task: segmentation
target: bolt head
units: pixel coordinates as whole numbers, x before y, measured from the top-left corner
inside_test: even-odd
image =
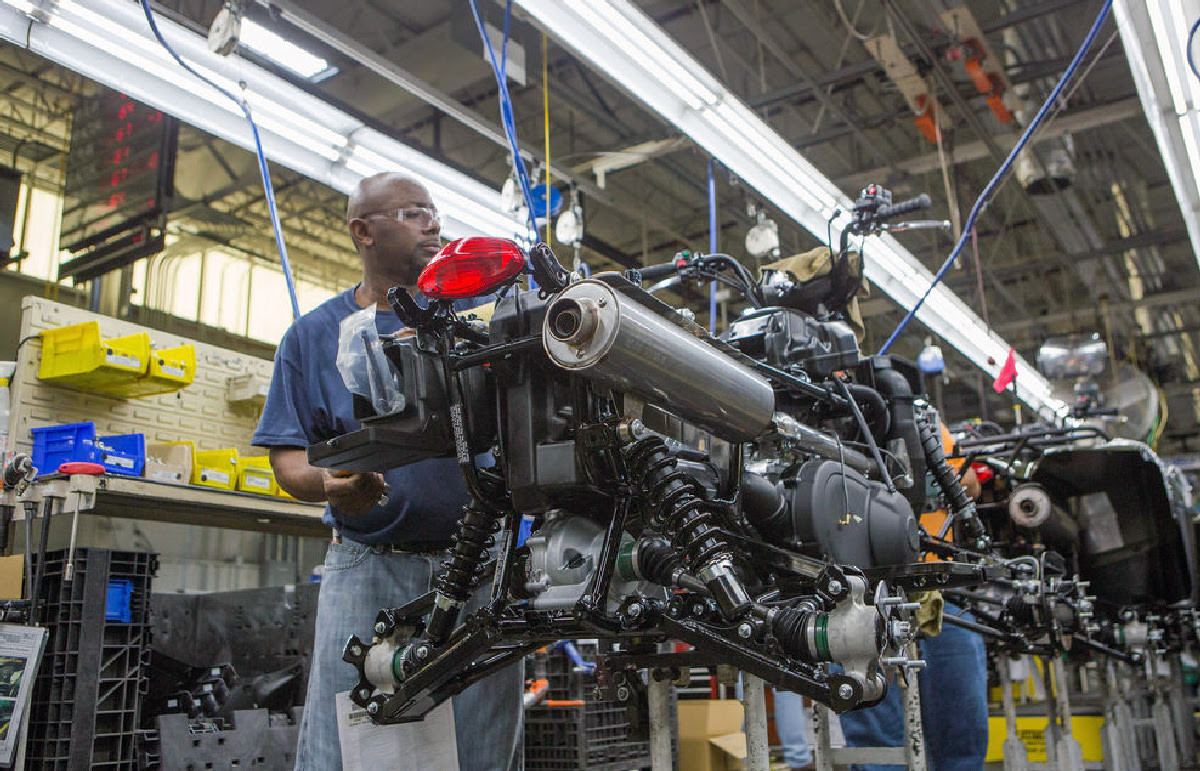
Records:
[[[839,595],[843,592],[844,588],[843,584],[837,580],[830,580],[827,586],[828,593],[832,595]]]
[[[638,603],[633,603],[628,606],[627,611],[628,615],[635,617],[640,615],[642,613],[643,609],[642,605]]]
[[[838,687],[838,694],[841,699],[848,700],[852,698],[854,694],[854,691],[851,685],[847,683],[844,683]]]
[[[415,654],[418,659],[423,660],[429,657],[430,651],[429,647],[426,645],[421,645],[416,649]]]
[[[381,635],[385,634],[387,630],[387,626],[385,622],[380,621],[375,625],[374,629],[377,635]]]
[[[376,715],[379,711],[380,708],[378,702],[370,702],[367,706],[367,712],[371,715]]]
[[[616,696],[618,701],[627,701],[631,695],[630,690],[627,686],[619,686],[616,691]]]
[[[357,645],[354,645],[350,647],[349,651],[352,656],[357,657],[361,656],[363,652],[361,647]]]
[[[740,638],[745,639],[750,639],[753,635],[754,630],[752,625],[748,623],[743,623],[738,626],[737,632]]]

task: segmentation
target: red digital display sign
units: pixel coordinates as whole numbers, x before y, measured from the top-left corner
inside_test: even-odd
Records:
[[[176,119],[118,92],[106,89],[77,101],[73,117],[71,141],[67,162],[61,234],[63,247],[77,256],[60,268],[60,278],[72,276],[79,280],[99,275],[97,265],[111,270],[145,255],[152,242],[160,242],[174,183],[174,163],[179,129]]]

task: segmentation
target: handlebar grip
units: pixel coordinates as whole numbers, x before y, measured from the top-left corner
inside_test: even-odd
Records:
[[[875,219],[878,220],[888,219],[893,217],[900,216],[931,207],[932,203],[930,197],[926,194],[922,194],[916,197],[896,204],[880,206],[876,212]]]
[[[643,281],[654,281],[671,276],[676,274],[681,266],[678,262],[671,262],[648,266],[637,269]]]

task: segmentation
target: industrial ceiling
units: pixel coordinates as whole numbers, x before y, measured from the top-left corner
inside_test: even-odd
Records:
[[[967,0],[960,11],[956,0],[644,0],[635,4],[849,196],[872,181],[893,188],[898,198],[927,192],[934,201],[932,216],[960,222],[1070,60],[1101,4],[1098,0]],[[1112,342],[1115,355],[1145,370],[1168,396],[1172,415],[1162,449],[1184,451],[1200,432],[1195,405],[1200,384],[1200,270],[1180,210],[1136,90],[1120,35],[1111,19],[1102,29],[1084,67],[1039,134],[1034,163],[1008,179],[979,219],[971,244],[947,277],[947,285],[1031,362],[1046,337],[1069,332],[1098,333]],[[587,214],[582,258],[597,269],[665,262],[681,249],[708,250],[708,156],[678,131],[549,36],[544,47],[541,30],[517,7],[511,37],[523,50],[523,77],[510,82],[518,135],[532,158],[543,158],[548,119],[551,164],[560,190],[576,191]],[[397,138],[498,188],[511,174],[510,151],[501,139],[496,80],[483,52],[467,0],[368,0],[350,3],[289,2],[270,7],[249,2],[247,15],[326,59],[337,71],[315,83],[292,80]],[[183,236],[171,249],[214,243],[274,260],[264,198],[252,155],[194,129],[182,132],[171,230]],[[76,74],[15,46],[0,48],[0,153],[42,187],[59,187],[62,152],[68,147],[73,97],[95,87]],[[333,287],[352,283],[357,269],[343,223],[344,195],[277,166],[276,188],[288,246],[300,276]],[[783,255],[809,249],[819,242],[749,187],[717,168],[719,249],[754,264],[744,245],[753,206],[778,222]],[[949,417],[1012,420],[1010,397],[996,395],[974,365],[947,349],[947,377],[940,396]],[[903,309],[877,291],[864,307],[867,327],[863,350],[875,351],[903,316]],[[896,237],[934,271],[954,246],[954,232],[922,231]],[[183,0],[154,7],[203,33],[223,6],[215,0]],[[914,110],[914,88],[884,39],[928,87],[942,137],[937,143]],[[893,351],[914,358],[928,332],[915,324]],[[501,28],[505,4],[479,0],[489,24]],[[399,73],[430,87],[419,94],[398,85]],[[701,292],[684,289],[680,299],[701,305]],[[564,262],[574,256],[570,245],[554,244]],[[297,17],[309,19],[319,30],[297,27]]]

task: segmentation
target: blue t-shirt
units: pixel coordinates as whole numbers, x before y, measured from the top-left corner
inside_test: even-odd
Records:
[[[361,309],[351,289],[337,295],[297,320],[286,332],[275,354],[274,370],[264,409],[251,443],[257,446],[301,448],[359,429],[360,424],[353,416],[353,400],[336,367],[340,321]],[[390,487],[387,503],[359,515],[345,515],[327,504],[324,521],[346,537],[363,543],[418,544],[447,543],[469,497],[458,464],[454,458],[441,458],[422,461],[388,471],[384,475]],[[377,330],[382,334],[395,333],[402,325],[392,310],[377,310]]]

